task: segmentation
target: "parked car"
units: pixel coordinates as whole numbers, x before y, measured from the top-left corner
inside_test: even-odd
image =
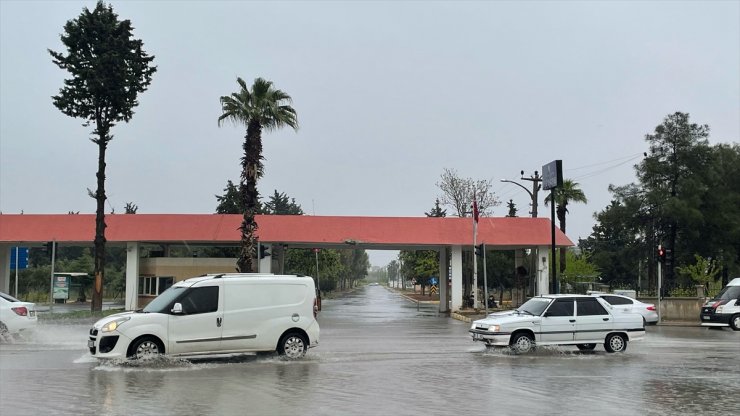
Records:
[[[4,339],[9,335],[23,334],[31,331],[35,329],[37,324],[37,314],[35,304],[28,302],[24,302],[4,293],[0,292],[0,339]]]
[[[230,273],[197,277],[177,282],[153,300],[142,310],[111,315],[96,322],[91,329],[88,344],[89,352],[96,358],[144,358],[159,354],[176,356],[226,354],[248,352],[276,352],[291,359],[302,357],[308,348],[317,346],[319,341],[319,327],[316,317],[318,312],[317,295],[313,278],[302,276]]]
[[[645,334],[644,320],[640,314],[614,311],[606,301],[598,297],[583,295],[542,295],[530,299],[515,310],[489,314],[486,318],[474,321],[469,331],[474,341],[482,342],[490,346],[507,346],[517,353],[527,353],[536,346],[547,345],[574,345],[581,350],[593,350],[597,344],[603,344],[607,352],[622,352],[626,350],[628,342],[643,339]]]
[[[615,294],[599,293],[595,293],[591,296],[596,296],[603,299],[617,310],[624,312],[630,312],[639,314],[643,317],[645,324],[657,324],[658,320],[658,314],[654,304],[644,303],[631,297]]]
[[[740,330],[740,278],[735,278],[715,297],[704,304],[701,310],[700,317],[702,326],[715,327],[724,327],[728,326],[736,331]]]

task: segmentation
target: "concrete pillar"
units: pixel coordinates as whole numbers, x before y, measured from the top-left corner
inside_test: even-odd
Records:
[[[549,264],[550,248],[549,246],[539,246],[537,252],[538,252],[537,263],[537,280],[536,295],[550,294]]]
[[[462,246],[457,245],[451,247],[451,293],[451,311],[458,311],[462,308],[463,286]]]
[[[0,244],[0,291],[7,294],[11,294],[10,287],[10,268],[11,244]]]
[[[139,242],[128,242],[127,245],[126,255],[125,300],[125,310],[136,310],[138,307],[138,302],[139,258],[140,260],[139,246]]]
[[[439,307],[439,312],[446,313],[449,311],[448,304],[448,287],[449,275],[448,271],[447,248],[445,247],[438,250],[439,258],[439,300],[440,298]]]

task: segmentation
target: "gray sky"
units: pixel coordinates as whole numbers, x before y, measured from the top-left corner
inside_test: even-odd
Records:
[[[530,195],[500,179],[518,179],[521,169],[529,175],[554,159],[562,159],[566,177],[579,182],[590,203],[570,206],[567,235],[574,241],[590,235],[594,213],[603,209],[612,198],[606,187],[634,182],[634,167],[647,147],[644,138],[672,111],[689,112],[693,122],[711,125],[711,143],[740,141],[740,1],[462,2],[424,1],[380,2],[115,1],[112,5],[121,19],[130,19],[158,69],[131,122],[115,126],[107,157],[106,189],[111,207],[121,214],[127,201],[136,203],[140,213],[212,213],[228,179],[238,181],[244,128],[227,125],[218,129],[219,97],[237,91],[236,78],[266,78],[293,97],[300,124],[298,133],[288,130],[263,134],[266,173],[258,187],[266,197],[276,189],[294,197],[308,215],[423,216],[440,193],[437,183],[444,168],[455,169],[460,176],[491,180],[501,201],[514,200],[521,216],[528,216]],[[54,107],[50,97],[58,92],[67,73],[53,64],[46,48],[66,53],[59,38],[66,21],[95,6],[94,1],[0,1],[0,210],[4,213],[95,213],[95,204],[85,189],[94,189],[98,152],[81,120],[65,116]],[[384,265],[393,253],[371,253],[373,264]],[[507,211],[504,203],[492,215],[504,216]],[[540,193],[540,217],[547,215]]]

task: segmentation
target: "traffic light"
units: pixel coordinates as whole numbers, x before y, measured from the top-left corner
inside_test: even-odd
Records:
[[[48,258],[48,259],[51,263],[53,252],[53,242],[47,242],[44,246],[43,250],[46,254]]]
[[[485,251],[485,243],[482,243],[473,247],[475,247],[475,255],[478,256],[483,256],[483,255]]]
[[[672,249],[668,248],[663,248],[664,254],[664,262],[666,266],[671,266],[673,258],[673,256]]]
[[[657,251],[658,261],[661,263],[665,263],[666,259],[666,250],[662,245],[658,245]]]
[[[271,255],[271,253],[269,251],[269,247],[264,245],[260,245],[259,248],[259,258],[262,259],[266,257]]]

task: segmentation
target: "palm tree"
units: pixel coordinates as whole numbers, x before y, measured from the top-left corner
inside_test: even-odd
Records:
[[[587,198],[581,189],[579,189],[579,184],[569,179],[565,179],[561,187],[554,189],[554,193],[556,205],[556,214],[560,225],[559,228],[564,234],[566,231],[566,215],[568,211],[567,207],[570,202],[588,203]],[[566,267],[566,250],[560,248],[560,272],[563,273]],[[548,205],[551,201],[551,197],[549,194],[545,199],[545,205]]]
[[[243,220],[240,227],[241,235],[241,246],[237,262],[237,271],[242,272],[254,272],[254,260],[256,256],[257,243],[256,232],[258,226],[254,219],[259,202],[259,194],[257,190],[257,180],[263,176],[262,130],[271,131],[287,126],[297,130],[298,126],[296,111],[291,107],[292,101],[291,97],[283,91],[273,88],[272,82],[261,78],[256,78],[250,90],[242,78],[237,78],[239,91],[220,98],[223,114],[217,119],[220,127],[226,119],[237,125],[244,125],[247,129],[243,146],[242,169],[239,188],[240,196],[244,202]]]

